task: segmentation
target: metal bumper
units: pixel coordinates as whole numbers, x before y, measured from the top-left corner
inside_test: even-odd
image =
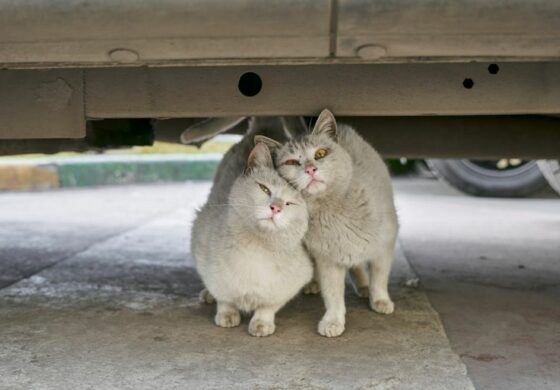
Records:
[[[47,0],[0,0],[0,66],[5,68],[38,67],[157,65],[263,64],[355,62],[361,63],[386,62],[393,63],[439,61],[447,62],[496,59],[503,61],[560,59],[560,2],[553,0],[424,0],[420,1],[402,0],[176,0],[139,1],[135,0],[99,0],[77,1]]]

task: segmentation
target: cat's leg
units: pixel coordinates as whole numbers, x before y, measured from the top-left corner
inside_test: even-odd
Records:
[[[209,291],[205,288],[199,292],[199,301],[200,303],[213,304],[215,301],[215,299]]]
[[[313,262],[313,277],[311,281],[309,283],[305,285],[303,289],[303,293],[307,295],[312,294],[318,294],[320,291],[320,286],[319,282],[318,269],[316,263],[317,262]]]
[[[369,297],[369,276],[367,270],[367,264],[363,263],[350,268],[350,273],[356,292],[359,297],[365,298]]]
[[[336,337],[343,333],[345,326],[345,305],[344,296],[346,268],[343,266],[330,261],[318,260],[317,264],[322,296],[326,307],[326,311],[318,326],[318,332],[322,335],[328,337]]]
[[[240,314],[238,310],[232,305],[226,302],[218,301],[217,304],[217,313],[215,317],[215,321],[216,325],[227,328],[232,327],[237,327],[240,323]]]
[[[256,310],[249,324],[248,332],[253,336],[260,337],[268,336],[274,333],[275,329],[275,315],[279,308],[270,306],[271,307],[261,307]]]
[[[376,312],[384,314],[391,314],[394,310],[394,305],[388,293],[388,285],[390,272],[394,254],[394,247],[387,247],[380,251],[379,251],[370,264],[370,293],[369,297],[370,301],[370,307]]]

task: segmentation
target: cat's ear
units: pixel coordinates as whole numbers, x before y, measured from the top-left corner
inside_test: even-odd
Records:
[[[259,167],[274,168],[273,163],[272,157],[269,149],[266,144],[262,142],[258,142],[254,147],[251,152],[248,158],[246,172],[249,172],[253,169]]]
[[[268,148],[271,153],[273,153],[283,145],[279,142],[275,140],[265,136],[261,135],[255,135],[254,137],[254,141],[255,145],[259,143],[264,143]]]
[[[326,134],[335,141],[337,140],[337,127],[336,120],[334,116],[330,110],[324,109],[320,114],[316,122],[312,132],[313,135]]]

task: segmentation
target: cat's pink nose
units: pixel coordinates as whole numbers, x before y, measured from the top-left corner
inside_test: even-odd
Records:
[[[306,173],[312,177],[314,177],[315,174],[318,168],[313,165],[308,165],[305,169]]]
[[[270,208],[272,212],[273,216],[281,212],[282,210],[282,208],[274,204],[270,206]]]

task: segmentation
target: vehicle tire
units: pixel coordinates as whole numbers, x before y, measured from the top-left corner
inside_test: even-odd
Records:
[[[538,165],[543,175],[548,182],[549,185],[555,190],[558,195],[560,195],[560,160],[539,160]]]
[[[460,160],[438,159],[428,159],[427,164],[438,178],[447,182],[461,191],[472,195],[494,197],[524,197],[539,191],[547,186],[547,182],[541,173],[536,161],[532,160],[522,161],[517,164],[503,168],[498,168],[498,161],[482,160]]]

